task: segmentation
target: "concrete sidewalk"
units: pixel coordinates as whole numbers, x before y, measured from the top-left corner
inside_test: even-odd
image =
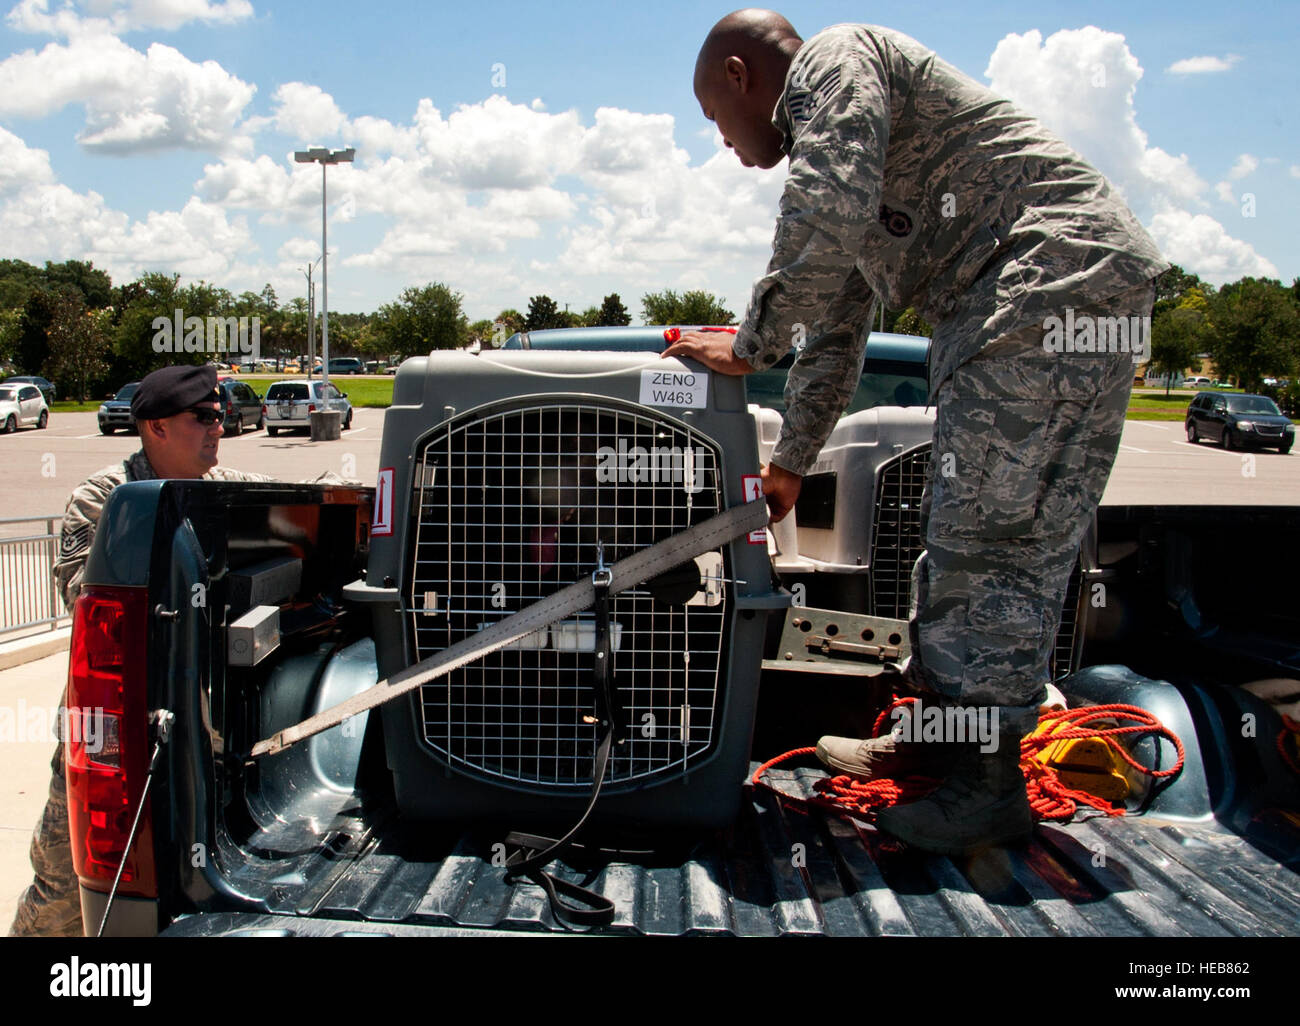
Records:
[[[50,779],[50,759],[54,750],[54,716],[66,682],[68,662],[66,629],[61,647],[52,653],[0,671],[0,934],[7,933],[19,899],[33,878],[28,854],[32,835],[46,802]]]

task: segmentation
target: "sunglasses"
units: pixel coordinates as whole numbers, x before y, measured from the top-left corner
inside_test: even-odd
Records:
[[[206,426],[210,426],[222,420],[224,416],[222,411],[209,408],[191,408],[187,412],[192,413],[200,424]]]

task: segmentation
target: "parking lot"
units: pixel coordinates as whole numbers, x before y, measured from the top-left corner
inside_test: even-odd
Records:
[[[121,433],[105,436],[98,431],[96,412],[53,414],[45,431],[27,430],[0,436],[0,496],[0,518],[40,515],[62,511],[73,488],[92,473],[137,451],[140,445],[138,437]],[[219,448],[220,464],[233,469],[263,473],[288,481],[310,479],[329,469],[345,478],[372,484],[377,476],[384,409],[354,408],[353,427],[336,442],[314,442],[305,434],[283,434],[271,439],[264,431],[247,430],[239,437],[222,437]]]
[[[1290,453],[1225,451],[1205,442],[1193,446],[1186,441],[1181,421],[1127,421],[1115,467],[1102,500],[1104,504],[1154,503],[1177,504],[1300,505],[1300,449]],[[125,434],[100,435],[94,412],[55,414],[45,431],[27,430],[0,437],[1,518],[61,513],[71,489],[89,474],[136,451],[139,439]],[[303,433],[269,438],[264,431],[247,431],[240,437],[224,437],[220,444],[220,463],[226,467],[268,474],[289,481],[304,480],[329,469],[346,478],[373,483],[377,476],[384,410],[376,408],[355,408],[354,427],[335,442],[313,442]]]

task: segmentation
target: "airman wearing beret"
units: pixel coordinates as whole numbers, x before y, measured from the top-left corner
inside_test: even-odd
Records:
[[[140,383],[131,401],[142,447],[137,453],[90,476],[72,492],[62,524],[59,554],[52,573],[70,612],[80,592],[86,561],[105,500],[113,489],[124,482],[168,478],[200,478],[212,480],[270,481],[266,475],[239,472],[217,466],[223,417],[215,369],[209,366],[170,366],[150,373]],[[71,860],[63,749],[60,741],[51,760],[52,778],[47,804],[32,840],[30,855],[36,877],[21,900],[9,935],[81,936],[83,929],[79,885]]]

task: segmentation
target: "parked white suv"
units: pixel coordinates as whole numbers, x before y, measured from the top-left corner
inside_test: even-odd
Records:
[[[282,429],[310,430],[310,413],[317,410],[333,409],[343,413],[342,429],[350,429],[352,421],[352,408],[346,393],[341,393],[333,384],[320,381],[288,380],[273,383],[266,392],[263,408],[267,434],[273,438]]]
[[[0,384],[0,432],[11,433],[22,427],[35,427],[42,429],[47,426],[49,415],[48,406],[39,388],[35,384],[17,383]]]

